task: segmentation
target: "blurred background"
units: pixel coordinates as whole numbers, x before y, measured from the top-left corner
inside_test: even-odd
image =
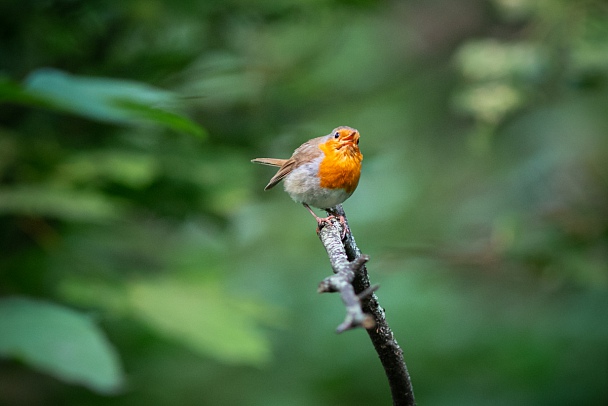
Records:
[[[361,251],[371,256],[368,270],[407,361],[419,405],[606,405],[608,398],[608,5],[605,1],[527,0],[306,0],[89,0],[3,1],[0,12],[0,405],[390,405],[389,384],[364,330],[334,334],[345,312],[338,295],[317,295],[317,283],[332,272],[310,215],[280,190],[262,191],[274,170],[249,163],[254,156],[287,157],[305,140],[325,134],[340,124],[359,129],[364,160],[360,186],[344,206]]]

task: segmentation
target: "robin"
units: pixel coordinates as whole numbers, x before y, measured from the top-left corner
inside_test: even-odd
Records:
[[[253,159],[252,162],[280,168],[263,190],[268,190],[272,188],[284,179],[284,188],[294,201],[301,203],[315,218],[320,229],[326,223],[330,223],[331,218],[336,218],[333,208],[350,197],[358,185],[363,156],[358,147],[360,136],[358,130],[345,126],[341,126],[334,129],[330,134],[309,140],[296,149],[290,159],[260,158]],[[330,216],[323,218],[317,216],[310,207],[311,206],[326,210]],[[347,227],[343,216],[338,216],[343,228],[343,238],[346,233]]]

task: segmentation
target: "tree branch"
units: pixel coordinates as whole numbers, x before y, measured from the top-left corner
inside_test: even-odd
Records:
[[[360,326],[365,328],[380,359],[388,379],[394,406],[416,406],[410,377],[403,356],[403,352],[395,339],[392,331],[387,323],[384,309],[379,305],[377,297],[374,292],[378,288],[377,284],[371,287],[365,263],[370,259],[367,255],[362,255],[350,231],[346,235],[344,243],[341,238],[343,225],[337,220],[333,219],[330,225],[323,227],[319,232],[319,236],[328,254],[334,274],[324,279],[319,285],[318,292],[339,292],[346,307],[346,319],[337,329],[338,333]],[[342,205],[338,205],[333,211],[340,216],[344,216],[346,226],[349,231],[348,224]]]

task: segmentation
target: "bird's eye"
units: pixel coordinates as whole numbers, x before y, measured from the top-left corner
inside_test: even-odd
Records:
[[[359,145],[359,139],[357,139],[356,142],[357,145]]]
[[[337,132],[334,134],[334,138],[337,139],[339,138],[340,134],[341,133]]]

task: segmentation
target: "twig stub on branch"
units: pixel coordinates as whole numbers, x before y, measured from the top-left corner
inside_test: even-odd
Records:
[[[334,219],[331,226],[325,226],[319,232],[319,236],[329,255],[334,274],[326,278],[319,284],[318,292],[322,293],[327,292],[339,292],[346,309],[346,317],[343,323],[338,326],[337,331],[339,333],[357,327],[371,328],[375,326],[375,322],[371,316],[363,312],[360,298],[355,291],[353,284],[354,279],[364,265],[370,258],[366,255],[361,255],[354,259],[352,262],[348,260],[341,237],[342,233],[342,226],[338,221]]]

